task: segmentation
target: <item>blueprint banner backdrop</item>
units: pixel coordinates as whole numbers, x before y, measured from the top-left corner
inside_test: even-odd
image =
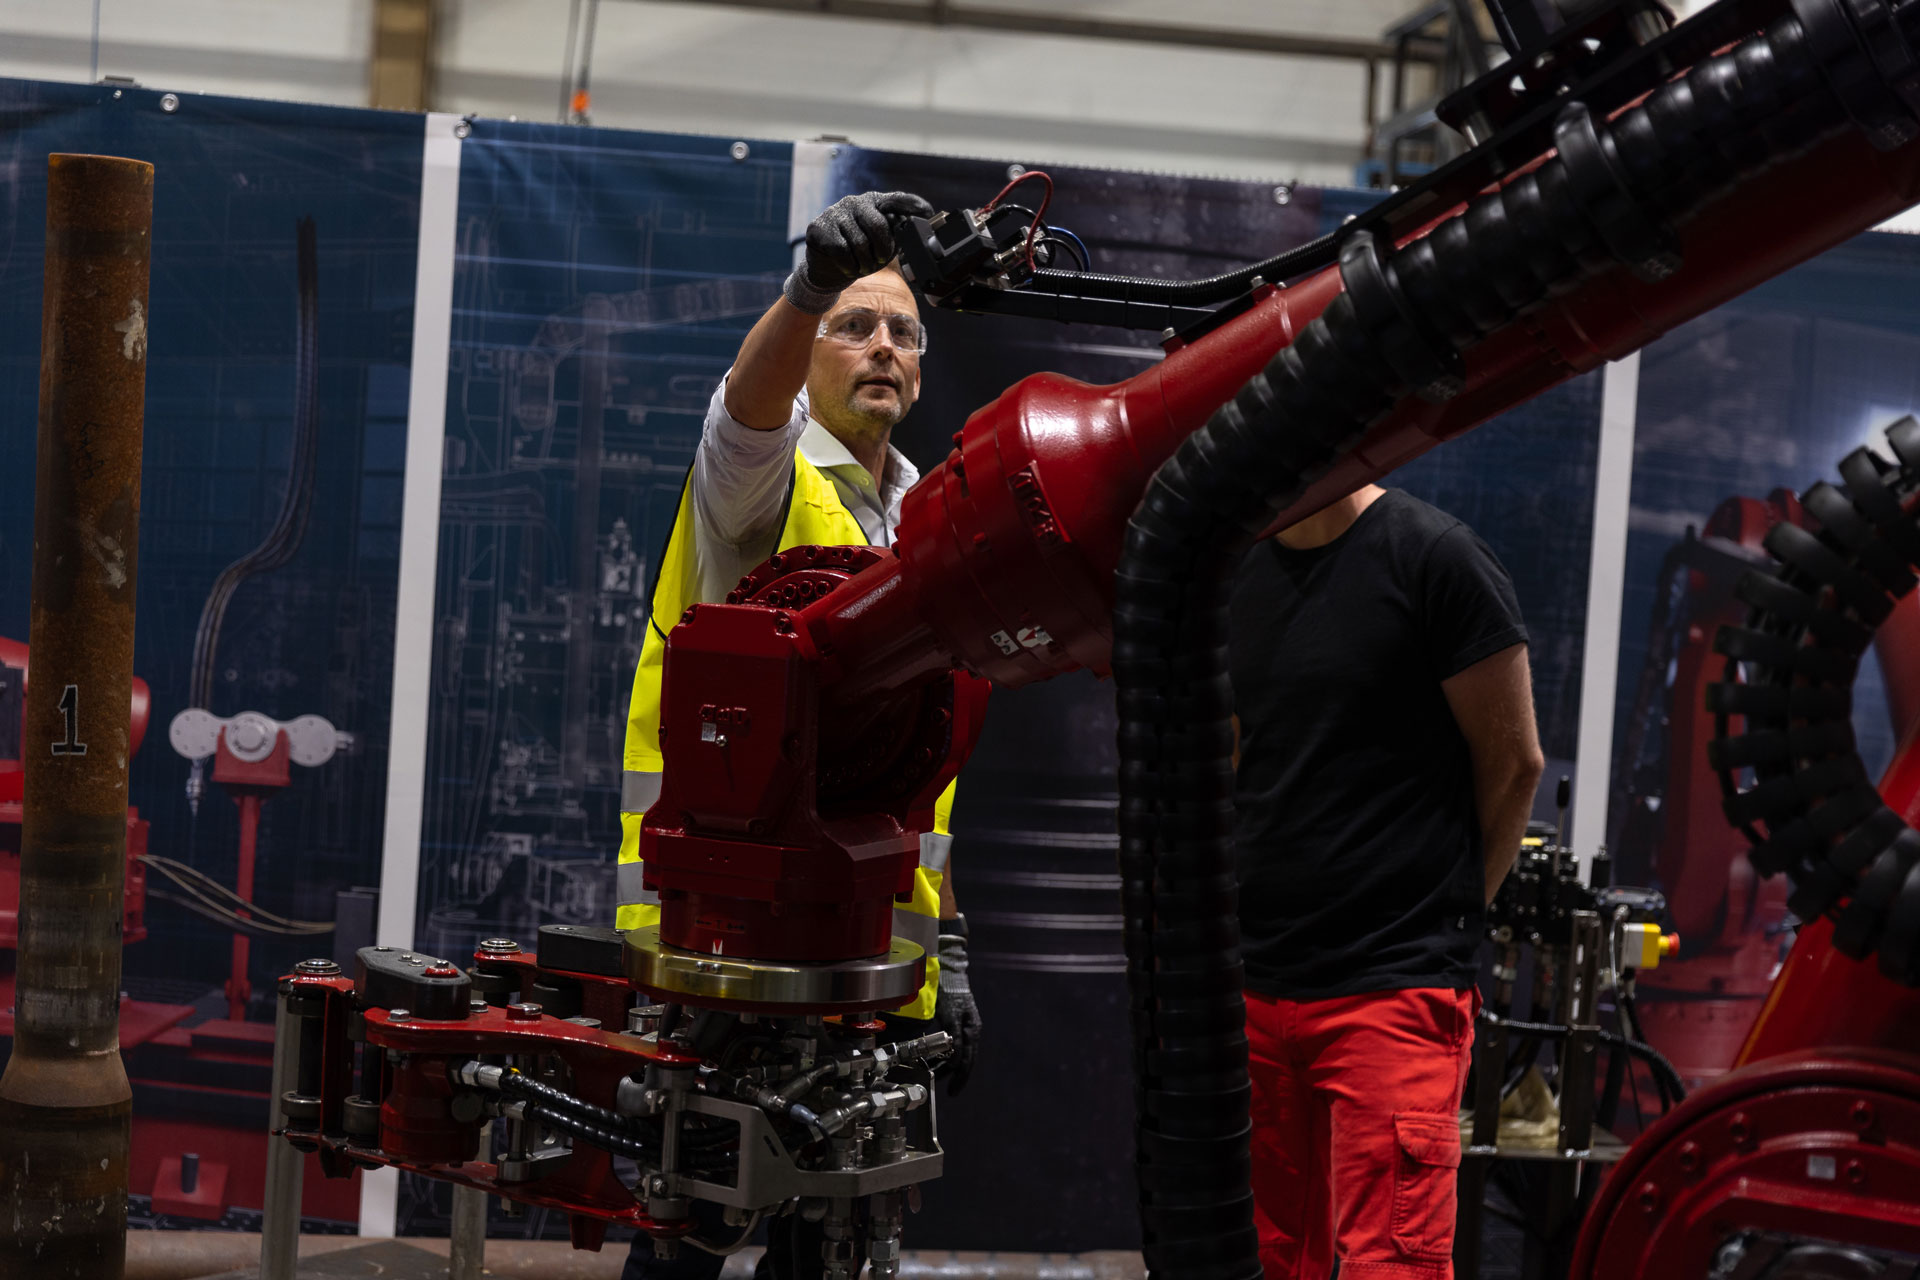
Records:
[[[963,1096],[940,1104],[948,1174],[929,1188],[908,1237],[916,1247],[1076,1250],[1137,1247],[1131,1079],[1118,895],[1113,687],[1079,675],[991,696],[983,740],[959,779],[952,878],[971,927],[975,982],[987,1031],[980,1062]],[[1599,417],[1600,374],[1578,379],[1407,466],[1388,480],[1473,524],[1512,572],[1532,637],[1536,703],[1548,755],[1570,759],[1576,732]],[[1373,193],[1045,165],[1055,189],[1045,219],[1078,235],[1099,272],[1172,278],[1206,277],[1263,258],[1331,230],[1378,197]],[[932,312],[921,401],[896,432],[894,442],[924,470],[942,461],[964,420],[1020,377],[1047,369],[1099,384],[1134,376],[1161,358],[1158,335],[1018,319]],[[1018,172],[1006,163],[824,147],[823,200],[866,189],[916,191],[942,209],[981,206]],[[1006,198],[1037,209],[1042,184],[1030,178]],[[1055,1204],[1048,1214],[1006,1213],[1007,1204]],[[795,182],[804,191],[807,148],[800,149]]]
[[[647,624],[645,602],[711,396],[751,325],[775,299],[788,268],[789,144],[481,120],[462,144],[430,712],[416,945],[438,955],[470,955],[480,937],[504,935],[530,944],[541,924],[612,925],[622,749],[630,684]],[[447,1185],[409,1176],[402,1181],[396,1221],[403,1234],[444,1231],[451,1203]],[[565,1218],[536,1209],[513,1221],[494,1207],[494,1234],[566,1236]]]
[[[378,882],[421,158],[420,117],[171,94],[141,89],[0,82],[0,476],[0,636],[27,642],[47,160],[50,151],[108,153],[152,162],[155,182],[135,672],[151,686],[151,723],[130,769],[130,801],[148,823],[148,853],[188,866],[226,887],[236,883],[240,819],[231,793],[208,775],[196,808],[188,799],[189,762],[169,745],[168,722],[193,703],[191,674],[205,604],[224,570],[263,545],[294,485],[306,521],[281,542],[280,565],[237,578],[213,644],[205,709],[222,718],[253,710],[283,722],[319,714],[351,741],[317,768],[295,767],[261,805],[253,899],[291,920],[332,922],[339,893]],[[174,879],[148,868],[147,935],[125,951],[122,1036],[136,1101],[132,1184],[139,1221],[164,1156],[199,1150],[207,1183],[227,1178],[233,1205],[257,1206],[257,1182],[207,1135],[227,1126],[262,1159],[274,978],[304,956],[334,954],[333,936],[263,936],[250,941],[248,1026],[224,1030],[233,933]],[[295,446],[300,224],[311,220],[315,445],[304,469]],[[352,1217],[353,1188],[343,1180],[317,1209],[323,1216]],[[193,1211],[217,1219],[225,1206],[209,1201]]]
[[[436,635],[417,945],[440,954],[469,953],[483,935],[527,936],[544,923],[611,924],[622,748],[630,682],[642,643],[653,563],[669,532],[709,400],[749,327],[776,298],[790,259],[785,243],[791,146],[757,141],[736,161],[726,139],[478,121],[463,145],[441,519]]]
[[[1619,881],[1662,887],[1683,943],[1682,957],[1640,980],[1648,1037],[1693,1081],[1709,1080],[1729,1067],[1792,935],[1785,878],[1756,881],[1745,858],[1747,843],[1722,817],[1718,783],[1704,761],[1703,684],[1722,674],[1709,648],[1717,626],[1743,621],[1745,611],[1730,594],[1740,571],[1768,561],[1759,540],[1775,521],[1798,518],[1795,495],[1819,480],[1837,481],[1839,460],[1862,444],[1887,454],[1883,429],[1920,405],[1920,237],[1868,232],[1675,331],[1642,352],[1627,547],[1608,835]],[[1854,727],[1862,758],[1877,777],[1904,731],[1920,717],[1920,601],[1909,596],[1879,633],[1854,686]]]

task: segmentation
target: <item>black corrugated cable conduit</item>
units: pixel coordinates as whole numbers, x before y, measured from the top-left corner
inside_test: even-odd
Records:
[[[1556,156],[1400,250],[1353,234],[1341,248],[1342,294],[1158,470],[1131,522],[1116,579],[1113,662],[1120,712],[1122,893],[1135,1045],[1137,1163],[1146,1261],[1153,1276],[1198,1280],[1254,1280],[1260,1273],[1249,1183],[1250,1101],[1232,839],[1231,689],[1227,669],[1227,588],[1240,553],[1405,395],[1444,399],[1460,387],[1462,353],[1530,308],[1619,261],[1652,280],[1679,269],[1671,227],[1748,176],[1854,123],[1886,146],[1912,136],[1912,113],[1876,76],[1868,50],[1838,0],[1795,0],[1794,15],[1695,67],[1608,122],[1571,103],[1557,120]],[[1920,24],[1911,10],[1855,0],[1853,8],[1887,11],[1881,34],[1903,42]]]
[[[1749,858],[1762,874],[1787,873],[1795,886],[1788,907],[1802,921],[1832,916],[1834,948],[1858,960],[1877,953],[1881,972],[1907,986],[1920,986],[1920,834],[1882,800],[1854,742],[1851,691],[1859,660],[1898,601],[1912,591],[1920,563],[1920,423],[1909,415],[1886,430],[1893,461],[1863,446],[1840,463],[1841,484],[1816,483],[1801,498],[1818,531],[1780,524],[1764,542],[1780,563],[1772,572],[1750,570],[1736,585],[1736,595],[1753,608],[1746,626],[1721,628],[1714,646],[1727,660],[1726,679],[1707,690],[1718,731],[1708,750],[1723,787],[1725,812],[1754,842]]]

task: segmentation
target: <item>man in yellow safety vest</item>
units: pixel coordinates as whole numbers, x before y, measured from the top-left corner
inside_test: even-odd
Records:
[[[653,591],[650,623],[633,685],[624,752],[618,927],[637,928],[658,921],[658,901],[644,888],[638,841],[644,813],[660,792],[659,710],[666,635],[690,603],[722,600],[739,578],[777,551],[796,545],[889,544],[899,521],[901,497],[919,477],[914,465],[890,444],[891,433],[918,397],[926,338],[912,291],[891,264],[895,251],[887,214],[933,212],[919,196],[895,192],[847,196],[823,212],[807,229],[805,261],[790,275],[779,298],[749,332],[727,377],[715,391]],[[920,943],[928,955],[926,983],[916,999],[891,1017],[934,1021],[957,1042],[948,1092],[959,1092],[972,1066],[981,1024],[967,978],[966,927],[953,898],[948,833],[953,787],[937,802],[934,831],[924,835],[913,901],[896,909],[894,933]],[[627,1274],[659,1279],[684,1270],[637,1247]]]

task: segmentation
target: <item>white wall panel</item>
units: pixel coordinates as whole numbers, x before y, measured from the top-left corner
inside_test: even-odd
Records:
[[[371,0],[326,0],[318,4],[297,0],[99,0],[98,74],[131,76],[147,87],[358,106],[366,104],[371,35]],[[93,4],[86,0],[5,0],[0,5],[0,76],[85,82],[94,64]]]
[[[1053,162],[1343,184],[1363,146],[1364,69],[1359,63],[770,13],[650,0],[602,0],[593,70],[594,121],[621,127],[787,138],[840,134],[864,145]],[[99,73],[130,75],[153,87],[353,105],[365,103],[373,0],[100,0]],[[569,0],[441,0],[436,109],[549,121],[558,118]],[[1155,0],[991,0],[992,6],[1098,19],[1369,39],[1411,7],[1412,0],[1191,0],[1176,7]],[[94,55],[89,0],[5,0],[0,5],[0,75],[73,81],[88,79]]]

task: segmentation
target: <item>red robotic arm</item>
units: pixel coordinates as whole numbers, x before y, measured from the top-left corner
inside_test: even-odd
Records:
[[[1020,383],[968,420],[947,460],[908,494],[894,549],[795,548],[768,560],[723,603],[692,606],[668,639],[662,712],[663,786],[641,835],[648,884],[661,895],[662,919],[566,964],[547,949],[522,973],[485,951],[469,976],[431,959],[364,956],[356,983],[318,972],[291,978],[287,998],[312,1008],[305,1037],[356,1025],[368,1045],[355,1097],[345,1051],[302,1052],[316,1067],[289,1098],[289,1134],[348,1161],[425,1165],[468,1157],[483,1115],[513,1124],[514,1158],[440,1173],[523,1197],[540,1141],[580,1214],[607,1219],[614,1196],[570,1194],[600,1174],[587,1149],[619,1150],[641,1161],[645,1207],[621,1214],[665,1240],[687,1233],[689,1196],[763,1213],[798,1198],[825,1201],[828,1276],[851,1278],[853,1233],[865,1230],[878,1274],[897,1256],[900,1187],[938,1172],[937,1147],[910,1146],[898,1126],[927,1099],[865,1035],[865,1012],[897,1006],[921,983],[922,949],[890,934],[893,901],[908,887],[926,812],[973,745],[987,681],[1019,685],[1083,667],[1116,676],[1121,706],[1123,895],[1141,1085],[1140,1166],[1147,1260],[1154,1272],[1231,1280],[1257,1275],[1246,1181],[1247,1097],[1229,847],[1227,696],[1220,660],[1220,588],[1235,551],[1519,402],[1653,337],[1920,200],[1918,3],[1878,0],[1733,0],[1597,70],[1579,63],[1589,45],[1611,57],[1625,28],[1570,38],[1526,65],[1537,97],[1505,105],[1497,133],[1437,178],[1338,236],[1316,274],[1284,269],[1197,324],[1150,373],[1104,388],[1045,374]],[[1065,305],[1020,274],[1018,245],[993,239],[1004,221],[966,212],[898,227],[928,298],[997,309]],[[553,1027],[551,1006],[623,979],[668,1007],[629,1015],[634,1035]],[[1075,286],[1107,312],[1145,306],[1149,283],[1084,277]],[[953,290],[922,270],[950,252],[987,265],[973,285]],[[466,1011],[467,980],[515,1012]],[[436,1013],[381,1013],[401,1000],[434,1000]],[[379,1048],[403,1054],[406,1071],[380,1068]]]
[[[1343,271],[1331,268],[1286,288],[1259,285],[1246,311],[1129,381],[1100,388],[1048,373],[1025,379],[969,419],[948,458],[907,496],[894,552],[831,564],[790,552],[756,574],[724,605],[694,605],[670,640],[662,719],[666,782],[642,840],[650,884],[663,895],[662,942],[690,950],[831,962],[879,953],[884,910],[905,882],[915,850],[905,818],[951,777],[970,746],[978,712],[966,691],[931,696],[953,710],[953,731],[940,742],[940,707],[921,712],[924,685],[979,677],[1013,687],[1085,667],[1106,675],[1111,665],[1114,578],[1129,520],[1157,467],[1342,294]],[[1566,296],[1546,298],[1466,351],[1458,392],[1441,403],[1405,396],[1268,522],[1278,529],[1549,387],[1616,357],[1920,200],[1920,148],[1879,151],[1849,129],[1742,182],[1739,198],[1710,201],[1677,230],[1681,269],[1650,283],[1625,264],[1607,264]],[[780,900],[823,871],[758,854],[784,840],[755,838],[778,830],[824,857],[891,864],[890,874],[827,876],[839,907],[863,900],[860,928],[830,928],[774,952],[750,936]],[[838,835],[808,818],[806,836],[785,825],[812,802],[853,825]],[[831,782],[808,783],[820,760],[851,756],[862,762]],[[1406,236],[1411,244],[1468,215],[1463,204]],[[734,907],[719,907],[719,866],[737,878]],[[744,763],[755,749],[784,761],[777,776]],[[761,692],[744,673],[777,668],[781,675]],[[1509,186],[1540,169],[1538,160],[1512,175]]]

